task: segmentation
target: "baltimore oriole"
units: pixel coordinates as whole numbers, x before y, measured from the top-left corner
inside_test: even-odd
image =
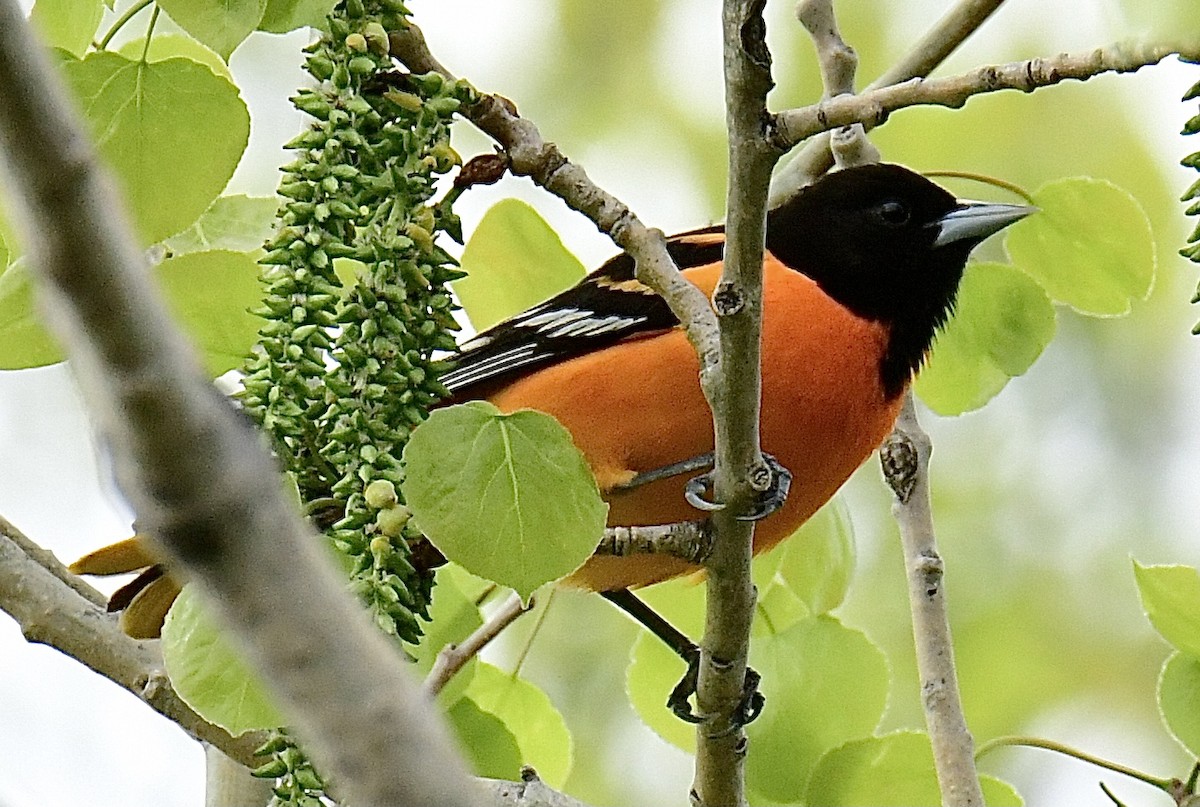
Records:
[[[896,165],[877,164],[836,171],[820,179],[768,215],[764,269],[761,444],[795,478],[785,503],[756,527],[754,550],[764,551],[792,533],[837,491],[891,431],[907,387],[926,356],[936,332],[950,315],[969,252],[987,237],[1033,211],[1023,206],[959,201],[931,181]],[[614,257],[574,287],[464,342],[444,382],[457,401],[484,397],[505,412],[527,407],[552,414],[567,428],[590,465],[609,504],[609,525],[654,525],[697,519],[703,515],[688,503],[684,490],[699,458],[713,451],[711,417],[699,387],[697,358],[665,301],[635,278],[633,259],[624,254]],[[643,586],[695,570],[683,560],[659,555],[593,558],[565,582],[600,592]],[[711,296],[722,270],[723,227],[713,226],[670,237],[667,247],[687,279]],[[149,573],[130,603],[123,623],[134,635],[155,635],[176,589],[170,579]],[[87,555],[71,567],[78,573],[105,574],[135,570],[154,563],[132,539]]]

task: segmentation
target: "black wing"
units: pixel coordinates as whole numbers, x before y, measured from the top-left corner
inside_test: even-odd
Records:
[[[625,339],[677,327],[678,321],[662,298],[634,277],[634,260],[622,252],[575,285],[552,298],[481,333],[462,344],[453,359],[455,367],[440,378],[456,398],[473,397],[473,388],[503,383],[539,367],[554,364]],[[681,269],[712,263],[722,259],[724,240],[723,226],[714,226],[674,236],[667,241],[668,250]]]

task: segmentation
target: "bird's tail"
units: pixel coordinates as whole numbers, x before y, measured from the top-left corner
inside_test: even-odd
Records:
[[[69,568],[72,573],[81,575],[104,576],[137,572],[137,577],[117,590],[110,598],[107,607],[109,612],[120,612],[120,626],[124,632],[134,638],[143,639],[157,638],[160,634],[164,617],[181,589],[179,583],[168,575],[162,566],[148,549],[146,540],[137,535],[93,551],[74,562]]]

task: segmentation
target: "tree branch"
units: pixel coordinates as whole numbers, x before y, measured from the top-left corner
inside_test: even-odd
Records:
[[[710,523],[701,521],[697,522],[683,522],[665,525],[605,528],[604,535],[595,551],[596,555],[625,556],[637,554],[663,554],[675,557],[703,566],[712,552],[713,538]]]
[[[1070,79],[1083,81],[1108,72],[1122,73],[1133,72],[1177,54],[1192,60],[1200,59],[1200,40],[1166,43],[1116,43],[1084,53],[1064,54],[1048,58],[1039,58],[995,66],[986,66],[958,76],[926,80],[917,79],[852,96],[839,96],[808,107],[780,112],[777,117],[775,145],[785,149],[818,133],[859,122],[869,129],[882,124],[894,111],[917,105],[933,105],[958,108],[975,95],[1009,89],[1028,92]]]
[[[894,431],[881,448],[880,459],[884,474],[897,497],[892,510],[899,525],[906,570],[924,712],[944,807],[981,807],[984,803],[973,752],[973,741],[963,714],[954,663],[954,654],[942,582],[945,568],[936,547],[927,475],[931,443],[917,420],[913,397],[909,391]]]
[[[996,11],[1005,0],[960,0],[896,63],[867,87],[868,91],[927,75],[935,69]],[[827,171],[833,164],[830,148],[830,135],[826,133],[811,139],[779,174],[772,186],[769,204],[772,208],[781,204],[805,186]]]
[[[8,181],[54,329],[63,340],[87,397],[95,404],[121,480],[145,528],[175,567],[197,582],[210,607],[263,677],[316,763],[335,780],[348,801],[360,804],[472,804],[478,796],[460,754],[394,645],[373,627],[363,609],[350,598],[320,543],[284,496],[276,467],[255,431],[213,388],[153,288],[111,182],[64,99],[69,97],[15,0],[0,0],[0,86],[15,88],[0,106],[0,135]]]
[[[480,627],[458,645],[449,644],[439,652],[430,671],[425,680],[423,686],[425,693],[431,697],[436,696],[464,665],[518,618],[533,608],[534,604],[532,598],[526,606],[519,595],[513,593]]]
[[[506,152],[512,172],[529,178],[587,217],[635,260],[637,277],[662,296],[683,326],[700,359],[702,381],[716,372],[720,364],[716,319],[704,294],[683,278],[667,250],[662,232],[645,226],[625,204],[593,183],[581,167],[569,161],[554,144],[543,139],[536,125],[520,116],[512,102],[499,96],[481,94],[478,102],[464,109],[463,115],[498,143]],[[392,54],[415,73],[438,72],[454,81],[454,76],[432,56],[418,27],[412,26],[389,34]]]
[[[729,159],[724,266],[712,300],[719,319],[723,370],[704,391],[713,411],[715,443],[715,498],[726,506],[711,516],[715,532],[712,552],[706,565],[708,571],[705,626],[701,647],[696,696],[698,711],[696,769],[691,796],[694,805],[735,805],[745,803],[744,772],[746,741],[742,726],[750,629],[756,596],[751,577],[753,524],[736,520],[736,515],[774,482],[774,472],[765,464],[759,441],[761,384],[760,357],[763,253],[765,237],[767,191],[772,170],[781,152],[771,147],[767,135],[766,95],[772,86],[771,57],[765,41],[764,0],[724,0],[722,15],[726,120]]]
[[[0,608],[14,618],[28,641],[53,647],[135,695],[153,709],[177,724],[195,739],[218,748],[245,766],[255,766],[253,751],[265,741],[263,733],[249,733],[236,738],[201,718],[177,696],[167,679],[155,644],[130,638],[120,630],[116,619],[104,611],[105,596],[66,570],[53,554],[34,543],[8,522],[0,518]]]

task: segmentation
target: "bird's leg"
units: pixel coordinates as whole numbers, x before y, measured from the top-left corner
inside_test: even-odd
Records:
[[[624,611],[645,627],[685,661],[688,669],[668,697],[667,705],[676,716],[689,723],[700,723],[703,717],[692,712],[690,698],[696,691],[700,658],[700,647],[627,589],[601,592],[602,596]],[[753,721],[762,711],[764,699],[757,687],[762,677],[753,669],[747,668],[743,694],[733,721],[736,726],[743,726]]]
[[[791,485],[792,473],[769,454],[763,454],[771,478],[766,488],[758,496],[748,511],[738,514],[736,518],[742,521],[755,521],[763,519],[778,510],[785,502]],[[709,471],[690,480],[686,486],[685,497],[692,506],[705,511],[715,511],[723,508],[725,504],[713,501],[706,497],[714,482],[714,471]],[[706,455],[711,466],[711,454]]]

